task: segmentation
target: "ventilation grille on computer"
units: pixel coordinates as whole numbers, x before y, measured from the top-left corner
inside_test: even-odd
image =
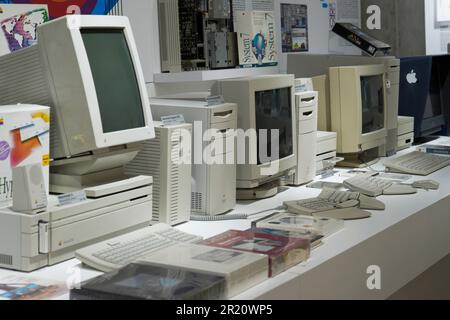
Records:
[[[202,211],[203,207],[202,205],[203,199],[203,194],[198,192],[192,192],[191,195],[191,209],[194,211]]]
[[[180,131],[178,130],[173,133],[171,140],[171,162],[169,180],[169,184],[170,196],[169,201],[170,209],[170,220],[172,225],[178,223],[179,215],[178,216],[179,206],[179,198],[180,200],[179,186],[181,185],[180,176],[180,169],[179,167],[181,146],[180,145]]]
[[[161,156],[160,152],[161,138],[161,134],[160,130],[155,130],[155,137],[153,140],[147,141],[142,144],[143,148],[136,158],[130,163],[125,166],[125,173],[132,176],[141,175],[149,175],[153,177],[153,202],[152,213],[154,221],[160,221],[160,207],[161,185]]]
[[[10,255],[8,255],[0,254],[0,264],[10,266],[14,265],[13,264],[13,257]]]
[[[160,44],[162,71],[165,72],[177,72],[181,71],[181,64],[179,22],[179,17],[178,0],[159,0],[159,5],[158,5],[160,24],[159,22],[160,30],[160,39],[161,45]]]

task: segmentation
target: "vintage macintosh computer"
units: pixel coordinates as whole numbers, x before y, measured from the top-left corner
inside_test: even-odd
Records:
[[[0,210],[0,267],[23,271],[31,271],[72,258],[75,250],[93,243],[148,226],[152,220],[152,177],[144,176],[126,178],[123,172],[123,166],[134,158],[140,149],[138,142],[152,139],[155,135],[147,92],[135,43],[128,18],[108,16],[77,16],[75,25],[70,17],[64,17],[39,26],[37,31],[39,40],[37,45],[0,58],[0,104],[33,103],[51,106],[54,125],[51,129],[51,192],[60,193],[84,189],[88,199],[66,205],[58,203],[56,197],[52,197],[45,212],[33,215],[15,212],[8,208]]]
[[[173,100],[167,99],[150,99],[154,119],[159,120],[164,116],[183,115],[185,121],[194,125],[192,139],[192,180],[191,203],[192,213],[198,215],[214,216],[223,214],[234,209],[236,202],[236,159],[234,138],[235,130],[237,125],[238,109],[236,104],[230,103],[211,105],[204,101]],[[204,158],[211,155],[209,159]]]
[[[154,222],[158,222],[173,226],[190,221],[191,205],[191,178],[192,170],[191,162],[192,124],[173,124],[165,125],[165,123],[154,121],[156,138],[142,143],[142,149],[134,160],[125,166],[125,174],[132,176],[145,175],[152,176],[154,180],[153,187],[153,206],[152,213]]]
[[[450,54],[441,56],[429,56],[407,57],[401,59],[400,100],[399,114],[402,116],[414,117],[414,138],[419,143],[436,138],[445,129],[446,121],[445,117],[446,111],[444,106],[449,105],[448,99]]]
[[[332,131],[331,126],[330,96],[329,71],[330,67],[369,65],[381,64],[385,65],[386,79],[387,120],[386,127],[387,132],[386,147],[386,157],[396,153],[398,137],[399,94],[400,86],[400,59],[391,56],[379,57],[374,57],[350,55],[316,54],[297,55],[291,54],[288,57],[288,72],[294,74],[298,77],[309,77],[313,78],[314,86],[314,90],[319,92],[319,102],[318,129],[325,132]]]
[[[295,97],[296,123],[297,147],[297,163],[293,172],[287,179],[287,183],[290,185],[298,186],[306,184],[315,179],[317,169],[316,165],[317,145],[317,122],[318,100],[318,92],[312,91],[306,91],[304,92],[296,92]],[[296,88],[298,87],[298,83],[296,79]]]
[[[330,68],[330,99],[332,131],[338,134],[337,151],[341,155],[346,159],[339,165],[354,167],[364,167],[385,154],[385,148],[387,132],[386,127],[387,118],[386,113],[386,81],[384,65],[367,65],[363,66]]]
[[[219,81],[213,86],[212,93],[224,96],[225,101],[238,104],[238,128],[246,132],[253,130],[253,139],[248,139],[245,144],[245,164],[238,163],[237,170],[237,177],[238,199],[243,200],[265,198],[277,195],[280,179],[298,164],[296,156],[297,148],[296,117],[294,79],[294,75],[271,75],[232,79]],[[272,154],[272,145],[277,142],[271,140],[278,136],[278,154]],[[278,134],[273,136],[274,130],[278,130]],[[238,154],[244,152],[238,147]]]

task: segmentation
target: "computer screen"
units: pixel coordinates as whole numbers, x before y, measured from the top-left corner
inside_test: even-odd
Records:
[[[427,97],[425,109],[423,118],[428,119],[441,116],[443,115],[443,109],[441,97],[441,93],[440,72],[439,64],[433,61],[432,65],[431,72],[430,84],[429,93]]]
[[[362,135],[380,130],[384,128],[385,111],[385,107],[383,75],[378,75],[374,76],[365,76],[361,77],[361,88],[362,122]]]
[[[255,96],[256,127],[258,134],[258,165],[273,161],[279,160],[291,156],[294,152],[293,140],[292,113],[292,106],[291,87],[287,87],[285,88],[261,91],[256,91]],[[260,149],[262,145],[260,142],[260,130],[265,130],[267,130],[267,159],[261,159]],[[271,154],[272,146],[272,130],[279,130],[279,154]],[[266,155],[264,151],[262,155]]]
[[[88,28],[80,30],[86,50],[94,82],[97,95],[103,130],[104,133],[108,133],[146,127],[141,96],[139,86],[130,51],[123,30],[119,29],[111,29]]]

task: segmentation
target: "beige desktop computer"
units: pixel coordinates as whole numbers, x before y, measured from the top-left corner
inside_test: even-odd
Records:
[[[233,141],[237,118],[237,104],[230,103],[220,104],[212,106],[205,102],[183,100],[151,99],[152,112],[156,120],[160,120],[163,116],[182,115],[186,122],[193,124],[192,174],[191,208],[193,214],[199,215],[214,216],[226,213],[234,208],[236,204],[236,174],[235,145]],[[204,155],[210,155],[210,151],[213,159],[206,159]],[[214,161],[216,156],[218,161]]]
[[[191,205],[191,184],[192,164],[191,166],[192,125],[187,123],[183,124],[164,125],[162,122],[154,122],[156,137],[141,144],[142,149],[134,160],[125,166],[125,174],[132,176],[146,175],[152,176],[154,180],[153,189],[153,207],[152,214],[154,223],[164,223],[172,226],[190,221]]]
[[[45,105],[51,107],[52,125],[50,131],[51,161],[50,192],[63,193],[82,190],[83,195],[63,197],[59,204],[57,197],[50,197],[46,211],[35,215],[29,215],[6,208],[0,210],[0,267],[22,271],[31,271],[73,258],[75,251],[84,246],[148,226],[152,219],[152,177],[142,176],[128,179],[124,174],[123,166],[133,159],[139,151],[139,142],[155,138],[154,129],[147,91],[136,45],[128,18],[115,16],[87,16],[79,15],[75,26],[69,17],[63,17],[44,24],[37,28],[38,43],[28,48],[0,57],[0,105],[24,103]],[[62,199],[74,197],[80,202],[66,204]]]
[[[350,55],[316,54],[297,55],[291,54],[288,57],[288,73],[292,73],[299,77],[309,77],[313,78],[314,86],[314,90],[319,92],[319,100],[318,129],[322,131],[331,131],[330,105],[329,88],[329,67],[353,66],[382,64],[385,66],[386,80],[387,118],[386,128],[387,132],[386,147],[386,157],[395,154],[396,150],[398,133],[397,131],[399,108],[400,74],[400,60],[392,56],[380,57],[374,57]]]
[[[337,152],[346,159],[339,165],[353,167],[363,167],[386,154],[385,149],[387,133],[386,127],[387,121],[386,76],[384,65],[364,65],[366,66],[342,67],[330,68],[330,100],[331,122],[332,131],[338,134]]]
[[[222,95],[227,102],[237,103],[238,107],[238,128],[254,138],[252,142],[246,142],[245,147],[240,148],[238,142],[238,159],[245,155],[245,160],[237,165],[237,176],[238,198],[243,200],[272,197],[278,193],[278,184],[281,178],[287,174],[292,168],[296,167],[297,161],[296,154],[297,150],[296,117],[294,79],[294,75],[270,75],[217,81],[212,90],[213,94]],[[275,145],[276,133],[278,137],[278,154],[272,154],[271,149]]]

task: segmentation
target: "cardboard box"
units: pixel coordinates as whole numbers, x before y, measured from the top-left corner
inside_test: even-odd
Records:
[[[240,67],[250,67],[273,66],[278,65],[278,55],[276,43],[276,38],[274,12],[270,11],[238,11],[235,15],[235,30],[237,33],[238,43],[239,61]]]
[[[0,3],[0,55],[2,55],[28,47],[36,43],[36,32],[37,26],[46,22],[49,21],[49,17],[47,5],[43,4],[4,4]]]
[[[43,166],[44,175],[47,193],[49,189],[50,139],[50,108],[48,107],[33,105],[14,105],[12,106],[0,106],[0,207],[6,207],[12,205],[12,168],[39,163]]]

